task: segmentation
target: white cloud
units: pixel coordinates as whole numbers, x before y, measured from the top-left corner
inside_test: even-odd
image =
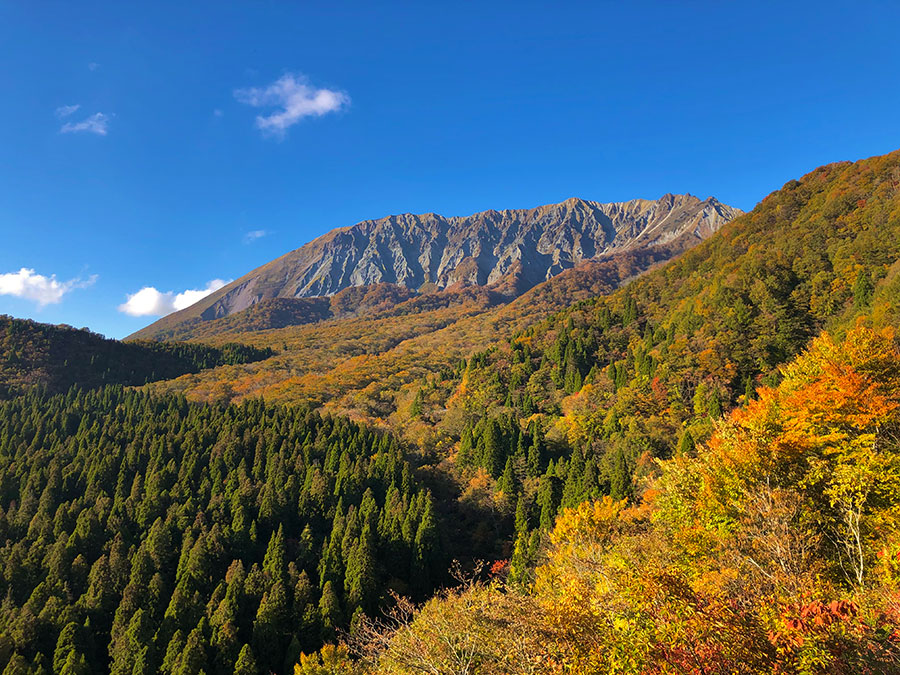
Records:
[[[58,304],[62,300],[64,295],[75,289],[85,288],[96,282],[97,276],[93,275],[87,279],[77,278],[62,282],[57,280],[55,275],[47,276],[37,274],[35,270],[23,267],[17,272],[12,273],[0,274],[0,295],[11,295],[36,302],[40,308],[49,304]]]
[[[68,122],[61,127],[60,133],[87,132],[103,136],[107,135],[107,131],[109,120],[109,116],[99,112],[78,123]]]
[[[245,244],[250,244],[254,242],[259,239],[268,235],[268,231],[263,229],[246,232],[244,236],[243,240]]]
[[[218,279],[213,279],[207,284],[206,288],[201,290],[191,289],[178,293],[172,291],[162,292],[151,286],[144,287],[135,293],[127,295],[127,301],[118,307],[119,311],[134,316],[162,316],[191,306],[208,295],[225,286],[228,282]]]
[[[235,90],[234,95],[238,101],[257,108],[276,108],[274,112],[256,116],[256,125],[261,131],[283,138],[286,130],[306,117],[320,116],[337,111],[350,104],[350,97],[342,91],[313,87],[304,75],[287,73],[272,84],[264,88],[249,88]]]
[[[75,104],[73,105],[67,105],[61,106],[56,109],[55,113],[58,118],[62,118],[67,117],[75,112],[81,108],[80,104]]]

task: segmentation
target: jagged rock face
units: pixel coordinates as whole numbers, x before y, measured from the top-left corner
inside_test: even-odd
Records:
[[[681,237],[703,239],[742,212],[710,198],[668,194],[657,200],[640,199],[606,204],[575,199],[527,210],[488,211],[465,217],[445,217],[435,214],[405,214],[367,221],[333,231],[245,275],[184,312],[211,319],[233,314],[265,299],[328,296],[350,287],[387,282],[415,290],[425,287],[445,288],[456,285],[492,285],[514,273],[518,293],[582,262],[640,246],[663,245]]]
[[[687,233],[703,238],[740,212],[711,198],[703,201],[689,195],[666,195],[658,200],[642,200],[605,204],[574,199],[558,204],[527,210],[488,211],[467,217],[446,218],[435,214],[417,215],[406,214],[368,221],[329,234],[281,258],[286,282],[279,296],[331,295],[347,287],[386,282],[417,289],[429,282],[442,289],[454,284],[489,285],[501,279],[516,263],[521,261],[528,285],[534,285],[585,260],[597,258],[606,253],[635,246],[663,243]],[[236,306],[246,299],[235,297]]]

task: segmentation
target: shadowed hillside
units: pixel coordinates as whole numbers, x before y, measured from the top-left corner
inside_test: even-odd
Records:
[[[74,385],[90,388],[111,384],[140,385],[153,380],[170,378],[225,364],[248,363],[272,356],[272,351],[234,343],[214,347],[198,344],[147,342],[126,343],[108,339],[86,330],[79,330],[66,326],[57,326],[0,316],[0,398],[34,386],[40,386],[55,392],[64,391]]]

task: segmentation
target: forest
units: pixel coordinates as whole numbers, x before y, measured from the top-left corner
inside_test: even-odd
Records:
[[[303,650],[314,649],[365,612],[372,613],[389,591],[421,598],[442,578],[449,564],[441,556],[439,525],[430,492],[415,479],[396,439],[344,420],[319,417],[314,411],[268,406],[258,401],[227,407],[203,406],[111,386],[89,391],[73,389],[64,394],[28,393],[0,405],[0,555],[2,606],[0,610],[0,661],[8,664],[3,673],[36,672],[83,673],[237,673],[288,670]]]
[[[53,392],[62,392],[76,385],[89,388],[110,384],[139,385],[156,380],[173,378],[221,365],[249,363],[271,357],[274,353],[270,348],[258,348],[234,342],[214,347],[201,344],[144,341],[124,342],[108,339],[84,329],[78,330],[68,326],[57,326],[1,315],[0,320],[0,400],[38,385]]]
[[[470,577],[421,606],[403,603],[385,616],[366,619],[345,644],[302,657],[296,673],[745,673],[900,673],[900,343],[893,329],[874,330],[860,325],[839,341],[824,333],[784,369],[778,386],[759,388],[753,401],[719,420],[709,441],[658,462],[639,499],[602,496],[565,509],[547,529],[538,563],[522,574],[496,563],[487,579]]]
[[[900,151],[884,156],[823,166],[766,197],[757,207],[665,265],[657,251],[576,268],[505,304],[485,290],[408,297],[389,287],[347,293],[324,304],[279,302],[187,329],[186,342],[110,342],[81,330],[3,319],[0,391],[0,662],[2,675],[50,673],[284,673],[302,675],[388,673],[900,673]]]

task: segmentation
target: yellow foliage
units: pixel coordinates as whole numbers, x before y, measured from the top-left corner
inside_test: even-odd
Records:
[[[319,651],[309,655],[301,653],[299,663],[295,665],[293,671],[294,675],[363,675],[363,668],[351,658],[347,646],[342,644],[338,645],[326,644]]]
[[[553,546],[568,544],[586,539],[605,541],[612,535],[619,515],[627,504],[626,500],[617,501],[608,496],[604,496],[601,500],[584,502],[573,508],[564,509],[562,513],[557,519],[553,530],[550,535],[550,541]]]

